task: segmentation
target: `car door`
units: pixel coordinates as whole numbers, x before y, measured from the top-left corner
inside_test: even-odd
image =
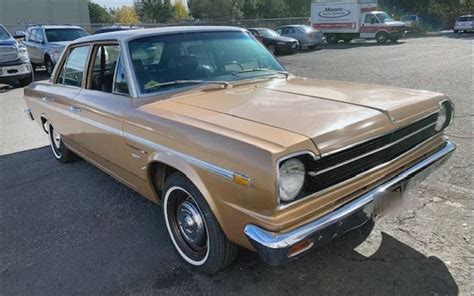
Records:
[[[71,140],[76,131],[77,127],[72,117],[71,108],[73,100],[80,92],[83,81],[86,60],[90,50],[90,45],[84,45],[70,48],[64,57],[61,63],[60,70],[53,79],[53,83],[41,85],[39,88],[45,92],[41,102],[47,106],[48,114],[46,114],[47,119],[62,136],[64,143],[74,145]]]
[[[37,50],[36,35],[37,29],[30,29],[27,35],[27,38],[25,42],[23,43],[26,45],[30,59],[32,62],[37,64],[39,63],[37,57]]]
[[[360,32],[360,37],[363,38],[375,38],[376,34],[379,30],[380,26],[380,22],[377,17],[374,14],[370,13],[364,15],[363,18],[364,22],[363,20],[362,26]]]
[[[44,56],[45,38],[44,31],[41,27],[41,29],[37,29],[36,36],[35,58],[38,64],[43,64],[44,62]]]
[[[94,45],[91,56],[86,79],[85,87],[74,100],[72,108],[74,113],[73,118],[77,119],[78,129],[72,138],[81,146],[82,152],[113,173],[122,169],[128,164],[123,155],[125,150],[122,135],[122,118],[130,106],[131,101],[121,75],[116,79],[117,70],[123,70],[120,47],[118,43],[103,43]]]

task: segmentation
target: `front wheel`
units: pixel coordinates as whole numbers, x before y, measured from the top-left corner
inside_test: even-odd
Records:
[[[163,205],[164,217],[167,229],[173,244],[179,255],[188,263],[200,271],[207,274],[212,274],[220,271],[229,265],[235,258],[238,251],[238,247],[227,239],[212,211],[204,198],[197,188],[185,176],[180,173],[174,173],[165,182]]]
[[[337,44],[339,42],[339,38],[334,34],[331,34],[327,35],[327,43],[330,44]]]
[[[382,44],[386,42],[389,38],[388,34],[385,32],[379,32],[378,34],[377,32],[376,39],[377,43]]]
[[[62,163],[68,163],[74,160],[75,156],[74,153],[67,148],[62,140],[62,137],[60,133],[54,129],[54,128],[49,122],[48,124],[49,126],[48,133],[50,141],[50,145],[55,159]]]

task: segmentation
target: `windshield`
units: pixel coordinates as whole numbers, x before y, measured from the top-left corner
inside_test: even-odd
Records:
[[[459,22],[463,22],[474,21],[474,17],[470,16],[461,16],[463,17],[459,17],[457,21]]]
[[[81,29],[46,29],[46,37],[48,42],[72,41],[81,37],[87,36],[89,34],[88,33]]]
[[[389,22],[393,22],[394,21],[387,13],[383,12],[384,13],[378,13],[376,14],[379,20],[383,23]]]
[[[280,37],[280,35],[276,32],[270,29],[259,29],[258,32],[263,36],[269,38],[276,37]]]
[[[129,41],[129,48],[135,74],[141,93],[147,93],[209,83],[223,83],[264,76],[276,75],[284,69],[270,53],[258,42],[253,39],[248,33],[240,32],[201,32],[197,33],[185,33],[151,36]]]
[[[0,26],[0,40],[9,39],[10,37],[9,33],[4,28]]]
[[[410,15],[412,16],[406,16],[402,17],[402,21],[416,21],[416,16],[414,15]]]

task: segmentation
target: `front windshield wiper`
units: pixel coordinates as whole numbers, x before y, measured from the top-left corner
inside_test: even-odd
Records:
[[[245,69],[238,71],[232,73],[232,75],[237,76],[240,74],[255,72],[270,72],[270,75],[277,74],[281,74],[286,76],[286,78],[288,78],[290,74],[288,72],[284,71],[273,70],[268,68],[252,68],[248,69]]]
[[[169,86],[185,84],[206,84],[204,85],[214,84],[223,86],[224,89],[228,87],[229,83],[230,82],[224,81],[218,81],[198,80],[173,80],[175,81],[171,81],[162,83],[158,83],[154,84],[147,88],[145,88],[148,92],[162,87]]]

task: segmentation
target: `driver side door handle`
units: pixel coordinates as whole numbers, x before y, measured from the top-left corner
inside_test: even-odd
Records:
[[[76,106],[72,106],[69,108],[70,112],[77,113],[81,112],[81,108],[80,108]]]

